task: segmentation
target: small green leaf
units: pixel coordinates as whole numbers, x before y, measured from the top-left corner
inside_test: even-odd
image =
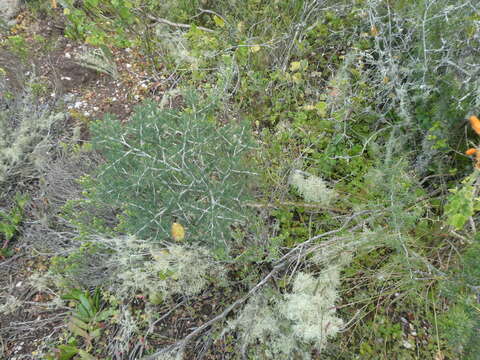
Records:
[[[76,346],[68,345],[59,345],[58,348],[59,351],[60,349],[60,353],[58,355],[57,359],[62,360],[69,360],[79,352],[79,350]]]
[[[6,240],[8,241],[12,239],[16,231],[16,226],[10,224],[4,223],[0,223],[0,233],[3,233]]]
[[[100,288],[96,288],[93,295],[92,300],[93,298],[93,310],[95,313],[99,311],[100,309],[101,293]]]
[[[301,67],[301,63],[298,61],[293,61],[292,63],[291,61],[290,67],[290,71],[294,72],[299,70]]]
[[[82,304],[78,304],[75,315],[77,317],[83,321],[88,323],[89,322],[91,321],[92,317]]]
[[[61,296],[61,299],[66,300],[74,300],[78,301],[79,300],[79,296],[84,293],[82,291],[77,289],[73,289],[68,293],[64,295]]]
[[[327,103],[322,101],[316,104],[315,107],[317,110],[317,112],[320,116],[325,117],[327,116]]]
[[[81,337],[82,337],[89,342],[91,341],[91,336],[84,330],[72,322],[69,322],[67,326],[72,333]]]
[[[87,323],[83,321],[78,318],[74,317],[73,317],[69,320],[71,321],[76,325],[81,328],[88,331],[90,327]]]
[[[94,339],[100,337],[101,333],[101,329],[99,328],[97,328],[95,329],[88,334]]]
[[[214,15],[213,19],[215,23],[218,27],[223,28],[225,27],[225,24],[224,20],[220,17],[216,15]]]
[[[102,311],[97,314],[96,319],[98,321],[104,321],[111,317],[116,311],[115,309],[108,309],[103,311]]]
[[[85,5],[93,7],[97,7],[99,2],[99,0],[85,0]]]
[[[468,217],[462,214],[453,214],[455,215],[450,216],[448,220],[448,224],[453,226],[456,230],[461,230],[464,226],[468,220]]]
[[[78,305],[83,307],[89,316],[92,317],[94,316],[94,311],[92,306],[92,302],[90,298],[86,298],[88,297],[84,295],[86,294],[81,294],[79,297],[81,304]]]

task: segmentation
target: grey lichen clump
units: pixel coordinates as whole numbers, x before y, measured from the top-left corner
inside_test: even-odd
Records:
[[[0,185],[5,186],[8,181],[16,182],[36,176],[37,170],[42,167],[42,161],[47,160],[45,155],[52,146],[52,133],[54,124],[59,123],[65,118],[65,114],[51,112],[47,106],[42,106],[38,104],[33,96],[27,93],[19,93],[16,99],[7,100],[5,96],[0,102]]]
[[[115,239],[116,252],[111,261],[111,266],[120,270],[115,273],[111,283],[117,293],[125,296],[134,294],[139,292],[148,295],[150,303],[159,303],[174,294],[181,294],[187,296],[194,296],[204,290],[209,283],[209,279],[215,278],[217,282],[224,278],[224,268],[218,263],[213,258],[205,248],[194,246],[178,245],[174,244],[164,248],[155,249],[150,242],[141,241],[131,237]]]
[[[328,188],[326,182],[321,178],[303,171],[297,170],[293,170],[289,177],[289,181],[290,185],[294,187],[303,198],[307,201],[312,202],[316,202],[322,205],[328,205],[337,197],[337,193],[332,189]]]
[[[275,359],[299,356],[303,359],[310,359],[311,349],[322,351],[330,340],[342,329],[343,321],[335,315],[335,303],[338,298],[337,286],[339,285],[341,265],[335,264],[330,264],[317,276],[309,273],[301,272],[297,273],[294,279],[291,292],[281,295],[270,289],[251,299],[237,319],[230,324],[231,328],[239,332],[244,352],[248,351],[249,347],[258,343],[264,344],[263,348],[254,346],[256,354],[262,358]]]
[[[116,300],[129,301],[137,296],[143,296],[150,304],[159,304],[165,301],[171,301],[173,295],[194,296],[199,294],[215,281],[216,286],[226,285],[227,281],[225,265],[214,258],[208,249],[200,246],[184,244],[173,244],[162,247],[149,241],[142,240],[132,236],[106,237],[98,236],[91,238],[77,254],[73,254],[71,258],[53,267],[48,276],[41,281],[37,280],[37,285],[41,283],[51,283],[61,288],[73,284],[78,287],[87,288],[101,286],[108,291]]]

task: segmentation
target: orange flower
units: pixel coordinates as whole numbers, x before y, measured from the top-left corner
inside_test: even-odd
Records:
[[[480,120],[475,115],[471,115],[469,119],[472,128],[479,136],[480,134]]]
[[[466,155],[471,156],[476,154],[477,150],[478,149],[472,148],[468,149],[465,153]]]

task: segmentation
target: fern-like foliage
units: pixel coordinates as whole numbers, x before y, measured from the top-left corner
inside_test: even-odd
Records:
[[[110,51],[106,46],[101,46],[101,49],[86,49],[81,52],[76,56],[76,60],[78,64],[85,67],[108,75],[117,80],[119,76],[116,64]]]

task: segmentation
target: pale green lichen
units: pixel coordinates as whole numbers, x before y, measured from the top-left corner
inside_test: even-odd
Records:
[[[16,311],[23,306],[24,302],[14,296],[9,294],[4,299],[3,304],[0,304],[0,314],[7,315],[13,314]]]
[[[337,197],[337,193],[332,189],[328,188],[326,182],[321,178],[303,171],[297,170],[293,170],[289,177],[289,181],[290,185],[294,187],[298,192],[306,201],[319,203],[323,205],[328,205]]]
[[[132,236],[113,238],[98,238],[94,241],[103,248],[109,249],[108,260],[99,263],[107,277],[100,281],[108,286],[112,294],[119,298],[129,298],[137,294],[143,294],[155,303],[159,303],[174,294],[181,294],[187,296],[192,296],[198,294],[208,286],[214,278],[218,285],[225,277],[224,267],[213,258],[209,251],[202,247],[179,244],[174,244],[163,247],[153,245],[149,242],[140,240]],[[91,266],[96,261],[91,261],[84,266]],[[101,253],[94,255],[104,258]]]
[[[246,305],[238,318],[230,324],[230,329],[234,329],[238,332],[242,342],[242,348],[244,353],[248,352],[250,345],[265,344],[261,347],[251,346],[256,356],[271,359],[300,357],[309,360],[312,348],[320,352],[324,349],[330,339],[334,337],[341,329],[344,322],[336,316],[335,303],[338,297],[337,288],[340,281],[340,265],[336,264],[329,266],[317,276],[304,272],[300,272],[295,276],[291,292],[281,295],[270,289],[252,298]]]
[[[35,99],[32,95],[28,94],[18,94],[18,99],[12,100],[3,100],[0,104],[0,150],[0,184],[4,183],[16,177],[20,176],[26,178],[34,176],[45,160],[45,153],[51,148],[52,138],[51,139],[53,125],[65,118],[65,114],[51,112],[47,109],[42,109],[35,103]]]
[[[77,63],[82,66],[108,75],[117,80],[119,76],[116,64],[111,53],[106,46],[99,49],[88,49],[86,48],[76,55],[75,58]]]

